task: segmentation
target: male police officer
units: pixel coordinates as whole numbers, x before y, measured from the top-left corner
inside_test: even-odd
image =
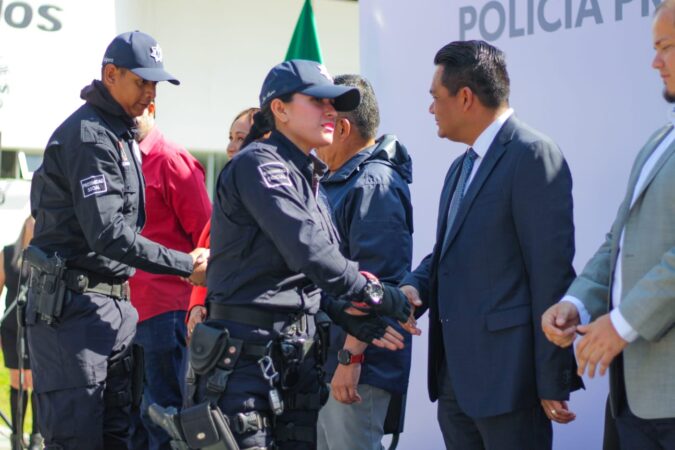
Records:
[[[30,284],[26,317],[41,431],[48,449],[126,449],[130,406],[133,395],[131,342],[135,333],[137,313],[128,301],[127,279],[133,272],[132,266],[151,272],[179,275],[203,283],[206,255],[198,248],[190,254],[170,250],[139,235],[144,222],[144,184],[137,147],[133,140],[133,117],[139,116],[154,98],[156,82],[167,80],[174,84],[180,83],[163,69],[161,48],[150,35],[135,31],[117,36],[108,47],[103,60],[102,77],[83,89],[80,96],[86,102],[57,128],[46,147],[43,164],[35,173],[31,194],[32,215],[36,218],[35,235],[26,258],[31,267]]]

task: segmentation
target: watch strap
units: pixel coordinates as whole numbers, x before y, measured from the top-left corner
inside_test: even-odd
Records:
[[[363,363],[365,359],[365,353],[363,353],[356,355],[350,353],[350,364]]]
[[[343,365],[349,365],[359,363],[363,363],[365,359],[365,354],[363,353],[356,355],[357,354],[352,354],[349,350],[345,349],[340,349],[338,352],[338,362]],[[348,359],[343,356],[348,354]]]

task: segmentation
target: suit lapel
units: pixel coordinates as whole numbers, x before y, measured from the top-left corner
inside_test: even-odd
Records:
[[[673,142],[664,152],[654,166],[648,175],[635,198],[634,205],[643,194],[661,168],[662,168],[667,160],[672,156],[675,151],[675,142]],[[669,124],[662,130],[658,134],[653,141],[649,151],[645,152],[645,156],[640,165],[640,169],[633,183],[633,190],[630,191],[631,195],[630,199],[632,200],[632,193],[639,177],[642,168],[651,154],[653,153],[661,142],[668,134],[673,126]],[[632,210],[632,205],[630,207]]]
[[[455,160],[451,165],[446,176],[442,191],[439,207],[437,223],[437,231],[436,242],[441,242],[445,234],[445,230],[447,222],[448,212],[450,202],[460,173],[461,163],[463,158],[463,154]]]
[[[672,129],[672,124],[667,124],[653,136],[651,140],[647,142],[636,158],[636,160],[629,178],[627,189],[625,196],[618,213],[618,220],[614,230],[616,234],[613,238],[610,259],[610,286],[613,285],[614,272],[618,255],[621,234],[630,211],[632,207],[631,203],[634,192],[643,167],[649,157]],[[651,182],[658,171],[669,157],[675,152],[675,142],[667,149],[654,167],[640,190],[636,200],[643,194],[646,188]]]
[[[492,171],[506,150],[506,145],[511,141],[517,125],[517,121],[513,116],[508,119],[499,132],[490,146],[483,159],[461,202],[454,222],[450,231],[450,234],[445,242],[440,255],[442,258],[450,246],[463,222],[473,202]]]

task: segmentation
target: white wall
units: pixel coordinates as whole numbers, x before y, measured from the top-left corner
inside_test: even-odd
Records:
[[[0,129],[3,147],[16,148],[43,149],[51,132],[80,104],[79,93],[82,87],[99,76],[101,60],[106,47],[116,34],[138,28],[153,35],[163,48],[166,68],[183,82],[178,87],[162,82],[158,90],[158,123],[168,137],[193,150],[224,150],[231,120],[241,109],[257,105],[259,89],[268,70],[284,58],[304,0],[202,0],[195,2],[167,0],[0,0]],[[325,63],[332,73],[359,72],[358,4],[350,1],[314,0],[317,26]],[[11,24],[23,25],[25,7],[16,7],[17,3],[29,4],[33,21],[23,29],[8,25],[5,15],[9,8]],[[38,27],[54,28],[53,22],[39,15],[39,7],[53,5],[47,12],[61,24],[57,31],[44,31]],[[1,69],[9,65],[8,73]]]
[[[653,130],[666,121],[667,104],[661,98],[662,82],[650,65],[653,54],[650,31],[653,0],[567,0],[560,2],[541,0],[503,0],[499,2],[483,0],[427,0],[421,3],[398,0],[361,0],[361,71],[373,81],[383,115],[381,131],[398,134],[410,151],[414,161],[413,203],[415,210],[415,261],[419,260],[432,249],[438,202],[443,179],[451,161],[459,155],[463,147],[437,137],[433,118],[428,112],[434,55],[441,46],[460,38],[461,20],[470,18],[470,13],[460,16],[461,8],[476,10],[477,24],[472,28],[464,27],[464,39],[481,39],[480,17],[483,10],[483,35],[500,35],[493,43],[505,51],[512,84],[511,104],[520,118],[554,138],[563,149],[573,173],[577,248],[575,267],[579,270],[600,244],[613,219],[622,196],[633,157]],[[422,441],[428,449],[444,448],[435,417],[436,405],[429,402],[426,390],[426,336],[415,340],[406,429],[399,448],[408,449]],[[555,429],[555,448],[600,449],[606,382],[604,378],[587,384],[587,391],[573,395],[571,406],[579,415],[575,423]],[[543,31],[549,24],[560,19],[559,28],[551,32]]]
[[[2,0],[0,5],[0,129],[3,147],[44,148],[51,133],[81,102],[79,94],[82,87],[93,79],[99,77],[101,60],[106,46],[115,33],[113,17],[113,4],[110,0],[99,1],[77,0]]]
[[[258,95],[265,76],[270,68],[284,59],[296,23],[304,0],[213,0],[194,2],[174,0],[116,0],[117,12],[117,31],[124,31],[139,28],[154,36],[163,47],[166,68],[182,82],[178,87],[162,83],[158,91],[158,123],[168,137],[192,149],[224,149],[231,120],[241,110],[258,104]],[[314,4],[317,26],[325,64],[332,73],[355,72],[359,71],[358,42],[358,5],[353,2],[329,0],[316,0]]]

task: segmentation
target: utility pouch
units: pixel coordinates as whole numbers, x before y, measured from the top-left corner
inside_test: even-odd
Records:
[[[191,449],[214,450],[240,450],[231,430],[228,421],[218,407],[213,407],[207,402],[206,402],[184,410],[180,414],[180,420],[186,442]]]
[[[66,286],[64,278],[64,274],[66,270],[66,261],[56,254],[49,256],[37,247],[29,245],[24,252],[24,259],[28,264],[30,268],[29,289],[31,291],[31,297],[35,303],[35,308],[40,317],[45,323],[50,324],[60,317],[65,296]]]
[[[131,402],[132,408],[136,408],[140,407],[142,399],[144,386],[144,351],[143,347],[137,344],[133,344],[131,349],[133,362],[131,377]]]
[[[191,366],[196,374],[203,375],[208,373],[215,367],[226,348],[229,337],[229,331],[226,329],[215,328],[199,322],[195,327],[189,345]]]

